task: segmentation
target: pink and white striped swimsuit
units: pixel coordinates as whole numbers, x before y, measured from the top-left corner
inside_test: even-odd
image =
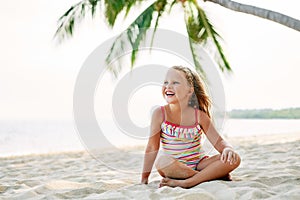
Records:
[[[195,109],[195,117],[196,121],[194,125],[190,126],[182,126],[166,121],[164,108],[162,105],[161,108],[163,115],[163,121],[161,125],[161,138],[162,148],[165,154],[169,155],[173,157],[179,161],[194,169],[196,169],[198,163],[203,159],[207,157],[201,147],[201,141],[203,132],[199,124],[198,125],[197,109]]]

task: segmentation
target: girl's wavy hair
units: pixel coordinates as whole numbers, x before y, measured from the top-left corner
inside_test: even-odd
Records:
[[[204,112],[210,117],[211,117],[210,113],[211,101],[205,89],[204,83],[202,82],[198,73],[191,70],[187,67],[179,66],[174,66],[171,68],[182,72],[185,73],[186,78],[189,84],[194,87],[194,92],[192,95],[192,96],[189,101],[189,106],[196,108]]]

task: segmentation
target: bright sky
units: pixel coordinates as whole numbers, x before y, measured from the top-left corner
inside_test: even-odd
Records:
[[[133,16],[129,16],[129,20],[125,21],[119,20],[115,29],[109,30],[100,18],[94,21],[88,20],[82,23],[72,39],[68,40],[61,45],[56,45],[53,38],[57,25],[57,19],[72,5],[78,1],[63,0],[57,1],[44,1],[31,0],[27,1],[2,1],[0,11],[1,36],[0,41],[0,119],[20,119],[37,118],[72,119],[73,89],[77,75],[83,62],[92,51],[105,40],[125,29]],[[234,108],[275,108],[300,107],[299,79],[300,71],[300,58],[299,53],[300,33],[272,22],[247,15],[233,12],[211,3],[205,3],[204,6],[212,20],[225,42],[224,49],[234,71],[232,76],[223,76],[228,111]],[[278,11],[300,19],[299,8],[300,4],[299,0],[267,0],[247,1],[239,1]],[[173,8],[178,10],[172,17],[166,16],[162,19],[160,27],[180,32],[185,34],[185,29],[179,8]]]

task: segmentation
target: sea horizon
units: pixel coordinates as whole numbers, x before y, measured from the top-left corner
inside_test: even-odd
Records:
[[[34,154],[43,154],[78,151],[85,151],[88,149],[77,130],[74,121],[70,120],[28,120],[0,120],[0,144],[1,148],[0,153],[0,157],[20,156]],[[219,130],[220,134],[228,138],[272,135],[287,134],[300,132],[300,119],[225,119],[221,129]],[[101,137],[105,137],[109,141],[111,146],[101,146],[99,149],[114,147],[121,147],[142,146],[147,144],[147,138],[133,138],[121,132],[113,122],[108,121],[105,123],[101,123],[103,127],[103,135],[95,139],[101,140]],[[106,130],[114,130],[111,132]],[[111,129],[113,126],[115,130]]]

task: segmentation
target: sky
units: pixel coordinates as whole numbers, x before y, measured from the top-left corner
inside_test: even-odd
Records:
[[[2,24],[0,42],[0,119],[73,119],[73,92],[75,81],[84,61],[93,50],[109,38],[118,34],[125,29],[135,16],[139,9],[126,20],[118,19],[115,29],[109,29],[100,15],[94,20],[89,19],[82,22],[75,31],[74,37],[59,45],[53,39],[57,26],[57,19],[77,1],[63,0],[45,1],[30,0],[25,2],[7,1],[2,2],[0,10],[0,24]],[[211,3],[202,3],[212,22],[224,40],[224,49],[233,70],[231,75],[221,73],[226,97],[226,110],[241,109],[270,108],[276,109],[292,107],[300,107],[299,79],[300,69],[300,58],[299,54],[300,34],[296,31],[275,23],[252,16],[231,11]],[[288,0],[284,1],[276,0],[245,1],[238,0],[241,2],[263,7],[284,13],[300,20],[300,14],[298,10],[300,4],[298,0]],[[164,15],[160,23],[160,27],[186,34],[181,9],[175,6],[173,16]],[[142,102],[135,108],[142,111],[146,93],[141,89],[131,101]],[[151,89],[151,94],[156,91],[161,92],[157,86]],[[152,102],[161,102],[160,96]],[[107,87],[108,91],[114,89]],[[142,57],[137,63],[141,63]]]

